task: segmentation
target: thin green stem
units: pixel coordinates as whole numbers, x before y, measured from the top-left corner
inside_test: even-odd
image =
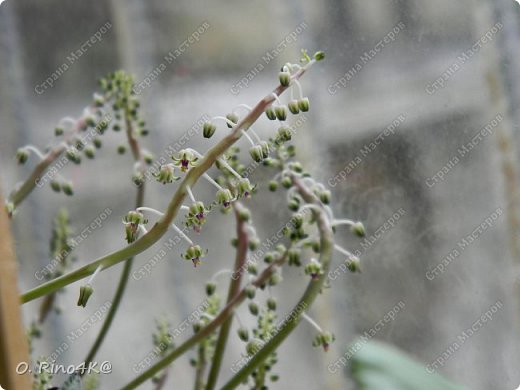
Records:
[[[66,144],[61,143],[44,156],[44,157],[35,167],[31,174],[21,186],[21,187],[11,194],[8,200],[10,202],[16,207],[23,202],[23,201],[33,190],[40,182],[42,175],[47,169],[66,149]]]
[[[215,330],[219,328],[228,317],[232,315],[236,307],[242,303],[247,298],[246,288],[243,288],[226,306],[215,318],[202,329],[151,367],[128,384],[121,389],[126,390],[134,389],[138,386],[146,381],[165,368],[182,355],[203,340],[212,334]],[[275,271],[276,267],[280,266],[286,261],[288,252],[285,252],[281,258],[269,265],[255,280],[252,285],[257,288],[264,286]]]
[[[207,366],[206,349],[203,340],[203,342],[199,344],[198,351],[197,367],[196,372],[196,377],[195,381],[194,390],[204,390],[204,376]]]
[[[264,388],[265,378],[266,372],[265,368],[265,364],[261,364],[257,373],[258,373],[258,376],[255,378],[256,382],[255,389],[258,390],[263,390]]]
[[[228,292],[227,303],[229,304],[239,292],[247,256],[249,239],[246,222],[241,219],[240,212],[243,207],[239,203],[235,203],[234,208],[236,220],[236,227],[238,243],[237,248],[233,275],[230,281]],[[212,363],[207,383],[206,390],[213,390],[216,385],[225,349],[233,321],[233,316],[229,316],[221,326],[219,335],[217,341]]]
[[[322,275],[319,279],[311,280],[306,290],[288,318],[282,324],[277,332],[253,357],[238,373],[229,380],[222,390],[227,390],[236,388],[242,382],[247,379],[249,375],[273,353],[298,325],[302,317],[300,307],[307,311],[320,293],[326,277]],[[332,230],[325,210],[313,211],[316,215],[318,227],[320,235],[320,261],[323,267],[323,275],[327,275],[329,269],[332,256],[334,243]],[[319,201],[313,193],[301,183],[297,177],[293,176],[293,181],[299,190],[303,198],[310,203],[319,204]]]
[[[208,151],[195,167],[191,168],[181,183],[170,202],[164,215],[149,231],[134,242],[123,248],[102,257],[76,270],[34,288],[21,295],[21,302],[25,303],[64,287],[81,279],[93,273],[99,265],[103,265],[103,271],[140,253],[147,249],[157,242],[167,231],[182,205],[187,193],[187,186],[193,187],[197,181],[225,152],[231,146],[240,138],[242,129],[248,129],[274,100],[274,95],[280,95],[288,88],[280,85],[274,89],[275,90],[266,96],[254,107],[252,111],[241,120],[226,137]],[[295,79],[299,79],[313,62],[312,61],[307,65],[292,76]]]
[[[78,133],[84,124],[85,118],[82,116],[72,121],[75,129],[73,133],[67,137],[68,141],[60,143],[50,150],[34,168],[31,174],[19,188],[12,192],[7,201],[11,203],[16,207],[22,203],[25,198],[33,191],[36,186],[40,186],[42,176],[47,169],[66,149],[73,138],[74,134]],[[109,93],[103,97],[108,100],[110,97]],[[90,105],[89,108],[94,108],[94,105]]]
[[[133,257],[125,262],[115,294],[112,300],[112,303],[101,328],[95,341],[87,355],[84,361],[86,366],[93,361],[111,326],[114,319],[127,286],[133,263]],[[135,160],[141,164],[140,169],[142,170],[144,166],[142,161],[142,154],[140,146],[133,132],[133,128],[129,112],[126,112],[126,131],[128,142]],[[144,181],[138,188],[136,197],[135,208],[141,207],[144,203],[145,187]],[[82,371],[81,375],[83,375],[87,371]]]

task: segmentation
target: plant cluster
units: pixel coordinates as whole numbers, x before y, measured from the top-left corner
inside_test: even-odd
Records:
[[[226,345],[234,320],[239,322],[237,336],[245,343],[243,359],[247,360],[223,388],[233,388],[243,383],[257,389],[265,389],[279,377],[273,370],[277,362],[276,350],[303,318],[317,330],[313,344],[327,350],[335,335],[321,329],[309,314],[310,308],[322,291],[335,250],[339,251],[352,272],[360,272],[360,260],[345,249],[334,243],[334,235],[341,225],[347,225],[356,236],[364,236],[364,227],[360,222],[336,218],[330,205],[331,193],[311,175],[297,159],[296,149],[290,142],[297,131],[287,123],[291,117],[308,112],[311,108],[309,98],[304,95],[299,80],[312,65],[325,57],[321,51],[310,56],[303,50],[301,64],[286,63],[279,71],[277,87],[252,107],[243,103],[224,116],[216,116],[202,125],[204,139],[220,138],[204,153],[188,148],[171,155],[171,160],[158,166],[153,175],[160,185],[176,187],[166,210],[160,211],[145,205],[146,170],[151,169],[155,158],[141,146],[141,138],[150,134],[140,112],[140,101],[133,91],[133,78],[121,70],[100,81],[101,92],[94,95],[93,101],[78,119],[64,118],[54,132],[58,142],[43,153],[31,145],[19,149],[16,156],[19,163],[27,163],[32,152],[40,159],[28,180],[16,187],[6,203],[7,212],[12,216],[37,183],[48,184],[52,190],[70,195],[74,194],[73,183],[51,169],[52,164],[59,161],[81,164],[84,158],[94,158],[102,146],[102,136],[109,129],[126,134],[126,143],[119,146],[116,151],[123,155],[129,148],[133,157],[133,166],[129,175],[136,186],[136,203],[123,218],[125,247],[88,263],[73,271],[68,270],[73,259],[68,216],[62,211],[56,218],[51,245],[51,257],[65,253],[55,271],[49,274],[46,282],[23,294],[21,300],[25,303],[44,296],[47,301],[41,311],[43,320],[54,305],[55,293],[69,284],[90,277],[80,288],[78,306],[85,307],[95,295],[95,284],[104,270],[121,262],[126,262],[109,313],[95,343],[85,359],[86,364],[94,359],[118,309],[130,272],[133,257],[146,250],[171,229],[186,243],[184,251],[178,256],[201,268],[205,262],[218,260],[211,256],[211,248],[202,248],[195,240],[215,208],[235,217],[237,235],[230,240],[236,251],[234,268],[220,272],[229,276],[229,286],[226,299],[222,299],[214,279],[206,285],[206,303],[204,311],[193,325],[194,334],[179,345],[173,343],[170,323],[164,319],[159,320],[152,338],[154,347],[160,351],[157,361],[123,388],[131,390],[151,378],[160,389],[168,378],[168,367],[179,357],[192,350],[196,353],[191,362],[195,369],[195,389],[212,389],[216,386]],[[250,261],[251,254],[258,248],[260,241],[253,224],[254,210],[247,209],[246,202],[263,187],[285,198],[291,216],[290,222],[283,231],[286,239],[263,255],[261,261]],[[293,310],[287,314],[279,313],[274,293],[283,286],[282,273],[300,268],[307,277],[307,286]],[[259,164],[272,171],[272,179],[267,183],[251,183],[245,172],[249,163]],[[261,137],[252,127],[263,114],[275,128],[268,137]],[[257,324],[250,329],[240,322],[237,309],[244,301]],[[207,191],[200,186],[195,187],[201,178],[213,187],[213,201],[205,205],[197,196],[198,191]],[[246,138],[248,154],[252,161],[244,161],[237,141]],[[35,386],[49,383],[49,377],[35,379]],[[33,326],[30,334],[35,338],[43,330]],[[261,299],[258,289],[269,291],[268,299]],[[290,97],[287,102],[282,101],[282,94],[290,89]],[[70,382],[80,380],[82,373],[69,377]]]

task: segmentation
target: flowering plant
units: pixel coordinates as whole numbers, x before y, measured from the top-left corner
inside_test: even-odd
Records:
[[[360,260],[345,249],[334,243],[334,235],[341,225],[348,225],[353,235],[364,236],[364,228],[361,222],[336,218],[330,206],[331,193],[310,175],[296,159],[295,147],[289,144],[295,132],[286,122],[291,116],[310,110],[310,101],[303,94],[299,79],[325,54],[318,52],[311,57],[303,50],[301,64],[286,63],[278,74],[278,86],[252,107],[243,104],[224,116],[216,116],[202,125],[204,139],[221,138],[203,154],[189,147],[171,156],[171,161],[159,166],[152,176],[162,185],[177,187],[165,211],[159,211],[145,204],[146,173],[154,162],[153,156],[141,146],[142,140],[149,132],[141,116],[139,98],[134,94],[132,77],[119,70],[100,81],[101,91],[78,119],[64,118],[54,132],[59,142],[44,153],[31,145],[19,149],[15,156],[20,164],[28,162],[32,153],[40,160],[27,180],[15,188],[7,200],[6,209],[9,216],[13,217],[23,201],[36,186],[48,181],[52,190],[69,196],[74,194],[72,182],[57,175],[48,175],[50,164],[62,158],[77,164],[94,157],[102,146],[102,135],[111,127],[115,132],[125,130],[127,142],[116,150],[123,155],[129,148],[135,161],[131,177],[136,186],[136,204],[122,219],[127,246],[71,271],[67,255],[59,264],[60,271],[49,275],[46,282],[22,294],[21,301],[26,303],[41,297],[46,297],[40,311],[46,315],[54,308],[54,301],[47,300],[61,289],[77,281],[90,277],[80,288],[78,306],[85,307],[95,294],[95,287],[105,270],[121,262],[125,264],[111,307],[95,343],[85,356],[85,365],[93,361],[118,309],[132,265],[132,259],[155,243],[171,228],[188,246],[179,256],[199,267],[210,261],[217,261],[211,254],[211,248],[203,248],[189,237],[191,231],[200,232],[214,208],[233,215],[236,221],[236,237],[231,241],[236,248],[236,260],[230,277],[227,298],[221,299],[213,279],[205,287],[207,301],[199,318],[192,323],[194,334],[180,345],[173,345],[170,326],[166,319],[159,320],[152,340],[159,353],[159,360],[145,369],[122,389],[133,389],[151,378],[159,389],[167,380],[169,365],[188,351],[195,350],[197,356],[191,361],[195,369],[195,389],[212,389],[216,386],[227,341],[238,306],[246,301],[251,315],[256,317],[256,326],[250,329],[240,324],[237,336],[244,342],[244,360],[223,388],[230,389],[247,382],[257,389],[267,388],[268,381],[277,381],[278,375],[272,372],[277,361],[276,350],[304,318],[317,331],[312,344],[327,351],[334,338],[333,334],[322,329],[307,313],[320,294],[327,279],[333,251],[342,253],[349,271],[360,272]],[[245,177],[237,143],[245,137],[251,159],[275,172],[267,187],[272,192],[286,191],[287,206],[292,212],[291,222],[284,230],[287,243],[278,245],[264,256],[262,265],[249,261],[247,254],[258,246],[259,240],[254,229],[252,214],[243,201],[253,197],[260,188]],[[275,297],[269,297],[265,302],[258,299],[256,290],[283,284],[281,269],[286,265],[290,268],[302,267],[308,278],[307,287],[292,311],[280,321]],[[67,215],[63,214],[55,222],[54,246],[70,247],[70,232]],[[262,114],[277,125],[269,139],[263,139],[251,128]],[[195,187],[200,178],[207,181],[216,189],[213,202],[206,204],[197,198]],[[32,325],[30,334],[34,339],[41,334],[41,323]],[[67,382],[84,381],[82,372],[75,372]],[[290,88],[292,96],[286,104],[282,100],[282,94]],[[41,376],[35,379],[36,384],[49,383],[50,378]],[[184,230],[178,220],[181,210],[185,211]],[[89,388],[96,388],[95,380],[89,380]],[[207,173],[214,166],[219,174]],[[216,125],[224,121],[225,129]]]

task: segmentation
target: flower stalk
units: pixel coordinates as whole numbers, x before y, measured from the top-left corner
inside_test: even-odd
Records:
[[[246,379],[255,369],[259,365],[273,352],[278,348],[281,343],[285,340],[298,325],[302,317],[300,310],[297,308],[303,308],[308,309],[316,299],[320,293],[326,278],[322,277],[310,281],[303,295],[293,309],[291,319],[284,321],[276,334],[254,355],[246,366],[245,366],[222,387],[223,390],[229,390],[235,388]],[[324,275],[328,272],[332,256],[334,242],[333,233],[325,211],[323,210],[314,210],[315,215],[320,236],[320,256],[319,260],[323,267]],[[311,204],[319,204],[319,201],[313,193],[294,175],[292,178],[294,184],[299,190],[305,201]]]
[[[234,269],[228,290],[227,304],[231,303],[239,293],[241,283],[244,270],[244,266],[247,259],[249,237],[247,228],[248,224],[239,216],[244,207],[237,201],[233,206],[235,214],[236,224],[236,232],[238,240]],[[214,355],[207,382],[206,390],[211,390],[215,388],[220,370],[225,349],[233,321],[233,317],[231,314],[224,322],[221,327],[217,341]]]

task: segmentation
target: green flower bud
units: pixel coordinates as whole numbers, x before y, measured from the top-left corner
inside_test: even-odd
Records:
[[[206,213],[209,209],[206,208],[203,202],[199,201],[194,203],[189,207],[189,211],[186,217],[187,219],[186,224],[189,228],[192,226],[197,233],[200,233],[202,227],[206,221]]]
[[[284,254],[287,249],[284,244],[278,244],[275,246],[275,250],[281,255]]]
[[[15,207],[14,203],[10,202],[6,202],[5,207],[5,209],[7,213],[9,218],[11,218],[15,212]]]
[[[126,153],[126,146],[124,145],[119,145],[117,149],[118,154],[122,155]]]
[[[271,180],[269,183],[269,190],[273,192],[277,190],[278,184],[275,180]]]
[[[162,183],[163,185],[167,183],[171,183],[180,179],[180,177],[175,176],[175,167],[173,163],[169,163],[169,164],[162,165],[159,170],[159,171],[154,174],[158,182]]]
[[[247,265],[247,272],[252,275],[257,275],[258,271],[256,263],[250,262]]]
[[[260,245],[260,241],[255,237],[254,237],[249,240],[249,250],[251,251],[255,251],[258,247]]]
[[[347,266],[347,267],[352,273],[361,272],[360,261],[359,257],[353,256],[346,260]]]
[[[108,120],[101,120],[97,125],[96,127],[99,134],[103,134],[106,130],[108,128],[109,122]]]
[[[202,254],[202,250],[200,246],[198,245],[194,245],[196,246],[190,246],[187,251],[186,254],[190,257],[200,257]]]
[[[279,379],[279,375],[275,374],[271,374],[273,375],[270,375],[270,378],[271,382],[277,382]]]
[[[279,284],[283,279],[280,273],[278,272],[276,272],[270,277],[268,282],[269,286],[275,286]]]
[[[310,105],[309,99],[307,98],[303,98],[298,101],[298,106],[300,110],[300,111],[305,112],[309,111]]]
[[[240,327],[237,332],[239,337],[242,341],[247,342],[249,339],[249,334],[248,329],[244,327]]]
[[[301,266],[300,253],[299,251],[295,250],[290,250],[288,253],[288,263],[291,267],[291,265],[296,266]]]
[[[264,261],[266,264],[270,264],[275,260],[275,256],[273,252],[267,252],[264,257]]]
[[[290,163],[289,164],[289,169],[290,169],[298,173],[302,173],[303,172],[303,168],[300,162],[292,162]]]
[[[216,125],[208,121],[209,122],[205,122],[203,126],[203,134],[204,138],[211,138],[214,134],[217,128]]]
[[[143,159],[147,165],[151,165],[154,161],[154,155],[147,151],[144,151],[143,154]]]
[[[16,158],[19,164],[25,164],[25,163],[28,159],[29,155],[29,151],[27,149],[23,148],[19,148],[16,153]]]
[[[277,132],[276,139],[279,142],[285,142],[291,140],[292,136],[292,133],[290,128],[285,126],[283,126],[279,128]]]
[[[251,184],[248,178],[243,178],[239,180],[238,186],[238,190],[239,196],[247,198],[250,198],[252,193],[254,189]]]
[[[218,190],[216,194],[216,202],[226,208],[230,206],[231,203],[234,199],[232,195],[230,190],[226,188],[221,188],[223,189]]]
[[[90,116],[85,117],[85,124],[89,127],[95,127],[96,125],[96,124],[95,120],[93,116],[89,115]]]
[[[324,59],[325,57],[325,53],[323,51],[319,51],[315,53],[314,56],[313,56],[316,61],[320,61]]]
[[[231,114],[227,114],[226,117],[229,121],[236,125],[238,122],[238,116],[234,113],[229,113]],[[229,123],[227,123],[228,128],[233,128],[233,126]]]
[[[258,305],[254,302],[250,302],[248,306],[250,313],[255,316],[258,315],[259,311]]]
[[[263,150],[261,145],[254,145],[256,146],[252,146],[249,150],[250,155],[255,162],[260,162],[264,159],[263,155]]]
[[[253,339],[255,340],[251,340],[246,346],[246,351],[248,355],[250,357],[254,355],[262,348],[264,344],[261,340],[257,339]]]
[[[127,213],[123,220],[124,223],[130,223],[139,225],[140,224],[144,224],[148,223],[148,221],[141,212],[133,210],[132,210]]]
[[[252,286],[250,286],[246,288],[246,295],[248,299],[254,299],[256,292],[256,288]]]
[[[291,219],[294,229],[300,229],[303,225],[304,219],[302,215],[300,214],[294,214],[292,218]]]
[[[291,211],[298,211],[300,206],[299,202],[296,200],[294,199],[288,202],[288,206]]]
[[[289,188],[292,186],[292,181],[291,177],[287,176],[284,176],[281,181],[281,183],[283,187],[288,189]]]
[[[298,100],[294,99],[290,101],[289,100],[288,107],[289,111],[293,114],[295,115],[299,113],[300,111],[298,103]]]
[[[131,180],[132,178],[132,182],[137,186],[141,186],[144,182],[144,176],[141,172],[137,172],[133,174]]]
[[[94,138],[93,140],[93,144],[97,149],[98,147],[98,149],[102,147],[102,143],[101,139],[97,138]]]
[[[285,121],[287,117],[287,110],[286,106],[282,105],[275,107],[275,112],[277,119],[281,121]]]
[[[217,287],[215,283],[210,282],[206,284],[206,293],[208,296],[212,296],[215,292]]]
[[[95,93],[93,97],[94,103],[96,107],[103,107],[105,100],[103,96],[97,93]]]
[[[61,189],[65,195],[72,196],[73,194],[73,190],[72,183],[70,182],[63,182],[61,185]]]
[[[82,151],[86,145],[86,142],[80,138],[79,137],[75,137],[74,142],[74,146],[77,152]]]
[[[330,202],[331,192],[328,190],[323,190],[319,195],[320,199],[322,203],[327,205],[331,203]]]
[[[262,150],[262,157],[265,159],[269,157],[270,147],[269,148],[269,143],[266,141],[262,141],[258,144],[261,146]]]
[[[329,348],[330,344],[332,344],[335,340],[335,335],[330,332],[326,331],[318,334],[315,338],[312,344],[315,348],[316,347],[322,346],[325,352],[327,352]]]
[[[304,271],[306,275],[310,275],[313,280],[317,280],[322,274],[323,276],[323,269],[321,263],[319,263],[316,259],[312,258],[310,262],[305,266]]]
[[[262,164],[266,167],[275,167],[280,162],[278,161],[280,160],[269,157],[262,161]]]
[[[274,311],[276,310],[277,304],[276,299],[272,298],[268,298],[267,302],[267,306],[269,310]]]
[[[86,307],[88,300],[93,293],[93,289],[89,284],[80,287],[80,293],[79,298],[77,304],[79,306]]]
[[[356,222],[350,228],[352,233],[360,237],[364,237],[366,233],[365,230],[364,226],[362,222]]]
[[[61,190],[61,186],[59,182],[55,180],[52,180],[50,183],[51,189],[56,192],[60,192]]]
[[[241,209],[240,209],[238,213],[240,220],[244,222],[249,222],[251,218],[251,214],[249,210],[245,208]]]
[[[266,115],[267,116],[269,120],[276,120],[276,115],[274,109],[270,106],[268,107],[267,107],[265,111]]]
[[[204,328],[204,322],[200,320],[196,321],[195,321],[192,326],[194,333],[197,333]]]
[[[203,251],[199,245],[191,245],[182,256],[185,260],[191,260],[193,263],[196,268],[200,263],[201,259],[204,255]]]
[[[286,71],[283,71],[279,73],[279,80],[281,85],[285,87],[289,86],[291,80],[291,76],[290,73]]]
[[[173,156],[171,157],[174,162],[174,166],[179,166],[182,172],[186,172],[190,169],[188,168],[195,166],[198,160],[198,159],[192,151],[188,150],[181,150],[179,153],[179,157],[175,157]]]
[[[56,127],[54,133],[56,137],[62,136],[64,133],[64,129],[61,127]]]
[[[87,158],[92,159],[95,157],[95,150],[94,146],[90,145],[89,145],[85,147],[84,152]]]

